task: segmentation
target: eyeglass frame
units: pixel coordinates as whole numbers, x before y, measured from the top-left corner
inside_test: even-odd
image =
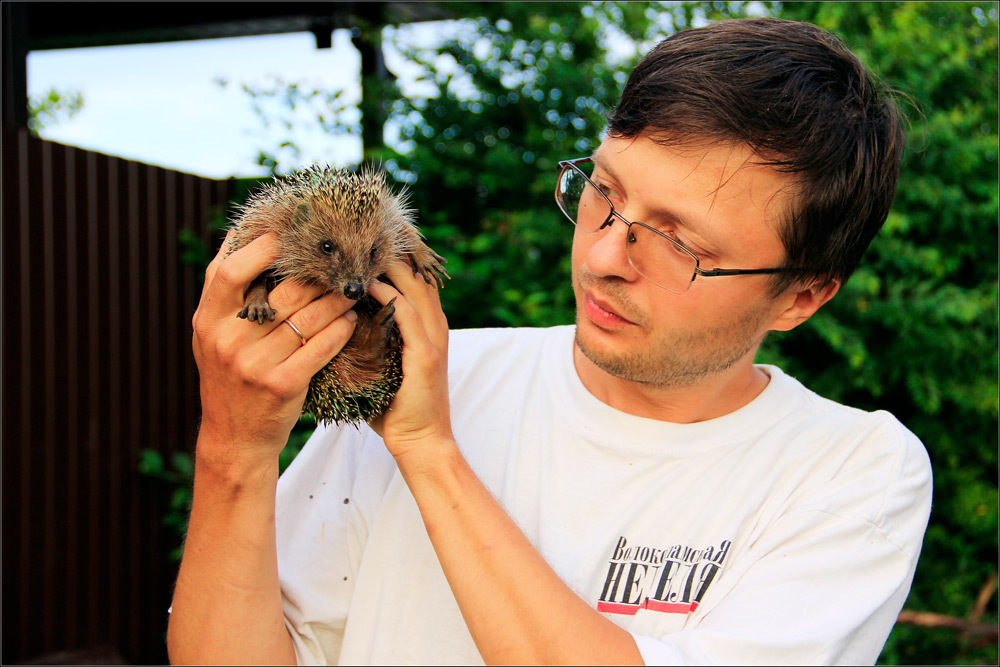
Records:
[[[685,292],[699,275],[705,277],[770,274],[790,272],[807,272],[812,270],[804,268],[791,267],[756,269],[714,269],[704,270],[700,268],[700,259],[696,253],[681,242],[657,230],[642,222],[628,220],[615,209],[614,205],[607,196],[577,165],[593,163],[593,158],[589,156],[557,162],[559,169],[554,196],[558,208],[575,227],[580,226],[560,204],[559,185],[566,170],[571,169],[580,174],[586,181],[608,204],[610,211],[607,219],[594,231],[584,233],[595,233],[614,224],[612,218],[616,217],[624,223],[629,230],[632,225],[638,225],[649,230],[665,239],[677,249],[690,256],[695,261],[695,267]],[[652,280],[640,272],[644,276],[660,288],[677,293]],[[629,255],[629,263],[634,265]]]

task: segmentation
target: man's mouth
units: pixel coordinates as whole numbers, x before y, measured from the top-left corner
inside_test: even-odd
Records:
[[[610,303],[594,296],[594,293],[584,290],[584,308],[585,314],[593,323],[599,327],[609,329],[619,329],[631,325],[635,325],[635,323],[625,317]]]

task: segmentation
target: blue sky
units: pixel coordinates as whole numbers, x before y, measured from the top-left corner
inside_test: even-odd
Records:
[[[28,54],[28,86],[30,97],[46,94],[50,88],[83,93],[84,105],[78,114],[40,132],[46,139],[214,178],[265,174],[266,170],[255,165],[258,148],[273,150],[281,139],[273,128],[267,131],[251,109],[250,99],[239,87],[243,83],[264,85],[272,76],[334,89],[343,88],[347,99],[357,100],[360,60],[345,30],[334,31],[333,49],[317,50],[312,33],[304,33],[144,45],[38,51]],[[302,162],[325,161],[345,163],[360,159],[360,141],[302,132],[296,138],[304,148]],[[231,82],[223,88],[215,81],[221,77]]]

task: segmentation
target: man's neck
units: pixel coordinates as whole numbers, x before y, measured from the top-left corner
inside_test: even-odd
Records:
[[[573,356],[576,372],[587,390],[598,399],[619,411],[638,416],[675,423],[695,423],[720,417],[735,411],[746,405],[759,395],[771,379],[752,363],[755,350],[725,371],[705,378],[699,382],[688,385],[663,387],[619,378],[606,372],[585,356],[578,346],[574,343]]]

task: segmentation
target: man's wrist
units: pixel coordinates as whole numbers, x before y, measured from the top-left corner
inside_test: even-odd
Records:
[[[199,432],[195,454],[195,480],[208,481],[214,486],[225,486],[234,490],[265,484],[272,484],[278,477],[278,455],[284,445],[262,446],[256,443],[245,443],[228,433],[223,433],[204,424]]]
[[[404,447],[394,442],[390,447],[399,469],[408,482],[439,480],[457,464],[464,464],[464,459],[453,436],[449,434],[439,434],[422,438],[420,442],[410,442]]]

